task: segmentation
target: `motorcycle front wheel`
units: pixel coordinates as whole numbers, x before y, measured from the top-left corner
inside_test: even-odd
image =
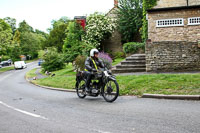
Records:
[[[104,99],[108,102],[112,102],[116,100],[119,95],[119,86],[117,82],[118,81],[113,80],[109,80],[104,87],[102,91],[102,95]]]
[[[83,99],[84,98],[86,97],[85,88],[86,82],[83,80],[82,80],[78,82],[77,80],[76,86],[76,90],[78,97]]]

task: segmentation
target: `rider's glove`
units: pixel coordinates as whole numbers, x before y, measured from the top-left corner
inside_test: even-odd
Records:
[[[97,70],[96,69],[92,69],[93,72],[97,72]]]

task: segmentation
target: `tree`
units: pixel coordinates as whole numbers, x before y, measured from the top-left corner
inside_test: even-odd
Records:
[[[19,32],[22,32],[20,33],[25,32],[34,32],[32,27],[29,25],[28,24],[24,19],[23,22],[19,23],[19,29],[18,27]]]
[[[10,54],[10,58],[11,57],[13,61],[18,60],[20,55],[21,55],[21,51],[20,42],[21,44],[20,37],[20,32],[17,30],[16,29],[12,42],[12,46]]]
[[[93,46],[94,47],[99,47],[101,42],[106,38],[107,38],[111,35],[114,30],[116,26],[114,20],[113,21],[110,17],[103,15],[105,14],[101,14],[97,12],[87,17],[87,24],[85,30],[86,28],[86,34],[83,39],[83,41],[87,44],[89,44]]]
[[[45,37],[47,36],[44,32],[37,30],[34,32],[33,28],[29,25],[27,24],[25,20],[19,24],[19,28],[17,29],[20,33],[20,41],[21,53],[25,55],[29,55],[33,58],[36,58],[38,54],[38,50],[40,50],[42,48],[43,44],[44,43],[46,39]]]
[[[122,41],[125,42],[129,42],[133,41],[135,35],[139,33],[142,26],[143,13],[142,8],[142,0],[119,0],[119,7],[117,11],[119,19],[118,18],[119,31],[121,32],[122,36]]]
[[[14,34],[16,30],[16,19],[14,18],[13,18],[8,17],[4,18],[4,21],[10,25],[12,30],[13,35]]]
[[[41,48],[40,43],[41,45],[41,40],[39,38],[37,34],[29,32],[23,32],[22,34],[21,32],[20,41],[21,41],[20,45],[22,50],[22,54],[27,55],[31,55],[32,59],[33,58],[37,57],[38,53],[38,50],[42,49]]]
[[[82,36],[84,32],[81,26],[75,22],[70,22],[68,26],[66,36],[67,36],[64,41],[63,50],[64,53],[66,58],[65,59],[66,62],[73,62],[74,60],[77,56],[82,54],[82,48],[83,50],[82,46],[81,37]]]
[[[50,30],[50,32],[49,36],[46,41],[44,45],[44,47],[56,47],[58,50],[58,52],[62,52],[64,41],[64,40],[66,37],[67,28],[69,21],[69,20],[64,21],[61,19],[57,21],[54,21],[53,25],[52,23],[53,29]]]
[[[12,42],[11,40],[13,36],[12,34],[12,30],[9,24],[8,24],[2,19],[0,19],[0,55],[8,55],[10,50],[10,48],[12,44],[11,42]]]

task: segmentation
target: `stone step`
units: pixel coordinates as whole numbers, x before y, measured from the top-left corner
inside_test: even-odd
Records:
[[[147,55],[143,54],[134,54],[129,57],[145,57]]]
[[[128,69],[114,69],[113,68],[112,73],[124,73],[137,72],[145,72],[146,70],[146,68],[134,68],[136,69],[130,68],[126,68]]]
[[[146,60],[145,57],[141,57],[137,58],[133,57],[131,58],[126,58],[126,61],[130,61],[141,60]]]
[[[122,60],[121,65],[129,65],[142,64],[146,64],[146,61],[144,60],[138,60],[140,61],[136,60],[134,61],[123,61]]]
[[[146,68],[146,65],[142,64],[137,64],[139,65],[135,64],[137,65],[118,65],[117,64],[116,69],[120,69],[133,68]]]

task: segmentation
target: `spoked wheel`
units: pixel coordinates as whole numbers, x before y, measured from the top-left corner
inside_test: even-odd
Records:
[[[82,81],[76,83],[76,91],[79,98],[85,98],[86,97],[85,90],[85,84],[86,84],[84,80],[80,80]]]
[[[112,80],[109,80],[106,84],[103,90],[103,94],[102,94],[104,98],[107,102],[112,102],[116,100],[119,94],[119,86],[117,82]]]

